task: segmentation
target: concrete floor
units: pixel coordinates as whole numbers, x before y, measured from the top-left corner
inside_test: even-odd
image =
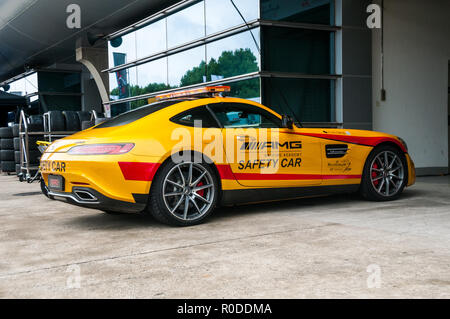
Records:
[[[127,298],[340,298],[377,298],[381,297],[450,298],[450,177],[420,178],[415,186],[406,190],[401,200],[385,203],[365,202],[355,195],[289,201],[232,208],[222,208],[205,224],[188,228],[170,228],[138,215],[109,215],[93,210],[84,209],[47,199],[39,193],[39,184],[18,183],[14,176],[0,176],[0,298],[82,298],[112,297]]]

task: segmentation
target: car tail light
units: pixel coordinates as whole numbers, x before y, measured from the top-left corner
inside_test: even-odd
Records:
[[[98,144],[82,145],[73,147],[69,149],[68,153],[74,155],[117,155],[124,154],[130,151],[134,147],[134,143],[126,143],[122,144]]]

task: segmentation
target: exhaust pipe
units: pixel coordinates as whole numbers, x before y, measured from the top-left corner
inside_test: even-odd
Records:
[[[97,201],[98,199],[93,195],[90,192],[82,190],[75,190],[74,192],[77,197],[84,201]]]

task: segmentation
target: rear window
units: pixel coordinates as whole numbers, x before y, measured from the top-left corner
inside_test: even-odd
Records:
[[[175,104],[185,101],[186,100],[169,100],[167,101],[157,102],[123,113],[107,121],[102,123],[94,128],[100,128],[115,127],[125,125],[133,122],[151,114],[162,109]]]

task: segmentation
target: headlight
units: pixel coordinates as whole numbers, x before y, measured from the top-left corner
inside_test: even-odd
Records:
[[[406,143],[402,138],[398,137],[398,138],[405,148],[408,153],[408,147]]]
[[[134,143],[122,143],[120,144],[95,144],[75,146],[69,149],[68,153],[74,155],[117,155],[124,154],[130,151],[134,147]]]

